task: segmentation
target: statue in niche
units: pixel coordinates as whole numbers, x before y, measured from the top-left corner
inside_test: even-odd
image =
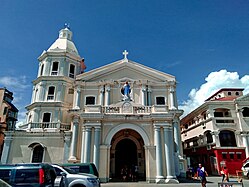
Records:
[[[124,97],[123,96],[123,101],[130,101],[130,95],[131,91],[130,86],[128,82],[127,80],[121,89],[121,92]]]

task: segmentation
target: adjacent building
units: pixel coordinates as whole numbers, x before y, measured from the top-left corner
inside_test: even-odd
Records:
[[[187,157],[188,163],[191,167],[197,167],[198,163],[203,163],[210,174],[219,174],[223,166],[226,166],[229,170],[230,174],[236,174],[236,170],[240,170],[244,159],[249,156],[248,144],[249,138],[249,94],[243,96],[243,89],[237,88],[223,88],[218,91],[207,99],[204,104],[195,109],[181,120],[181,133],[183,144],[184,154]]]
[[[34,162],[49,162],[56,163],[79,162],[94,162],[98,169],[101,181],[106,183],[112,178],[119,178],[122,167],[129,168],[133,166],[138,166],[139,179],[159,183],[178,183],[178,176],[185,175],[186,167],[186,162],[183,156],[179,118],[184,111],[178,109],[176,94],[176,80],[174,76],[151,68],[130,60],[127,51],[123,51],[124,58],[87,72],[85,70],[85,62],[80,56],[72,39],[72,31],[67,27],[59,31],[59,38],[45,51],[38,57],[39,65],[37,77],[33,82],[32,102],[27,107],[27,123],[21,127],[24,131],[6,132],[4,152],[1,163]]]
[[[4,132],[7,131],[11,131],[15,130],[15,125],[17,120],[18,110],[13,104],[12,102],[13,100],[13,93],[8,90],[5,88],[0,88],[0,159],[1,157],[4,144]]]

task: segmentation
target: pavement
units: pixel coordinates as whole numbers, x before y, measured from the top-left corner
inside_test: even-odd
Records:
[[[132,182],[115,182],[103,183],[102,182],[101,187],[163,187],[161,186],[168,187],[201,187],[199,180],[189,179],[179,179],[180,184],[163,184],[147,183],[146,181]],[[207,181],[206,187],[221,187],[217,184],[221,182],[221,177],[219,176],[211,176],[207,178],[208,183]],[[235,184],[231,186],[233,187],[249,187],[249,180],[247,179],[243,179],[242,183]],[[230,178],[230,182],[235,182],[237,183],[237,178]],[[223,187],[230,187],[231,185],[229,186],[230,185],[226,186]]]

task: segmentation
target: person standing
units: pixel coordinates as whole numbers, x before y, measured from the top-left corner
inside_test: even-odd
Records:
[[[226,166],[225,165],[223,169],[224,177],[222,182],[229,182],[229,174],[228,170]]]
[[[222,182],[224,182],[225,176],[224,172],[224,168],[222,166],[222,169],[220,173],[222,177]]]
[[[197,178],[198,176],[201,182],[202,187],[206,187],[207,180],[206,179],[206,178],[208,175],[204,167],[200,164],[199,165],[199,166],[197,170]]]

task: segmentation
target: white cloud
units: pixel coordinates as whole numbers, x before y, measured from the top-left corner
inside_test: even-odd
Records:
[[[248,93],[249,93],[249,75],[246,75],[241,78],[240,78],[238,73],[236,72],[229,72],[226,70],[222,70],[215,72],[211,72],[205,79],[206,83],[202,84],[199,88],[194,88],[190,91],[188,100],[183,102],[179,107],[179,108],[184,110],[184,116],[191,112],[193,110],[200,106],[200,105],[204,103],[205,100],[217,91],[222,88],[244,88],[244,95]]]
[[[29,87],[29,85],[27,83],[27,78],[26,76],[22,76],[16,77],[4,76],[6,77],[1,77],[0,80],[0,85],[2,85],[8,89],[9,90],[22,91]]]

